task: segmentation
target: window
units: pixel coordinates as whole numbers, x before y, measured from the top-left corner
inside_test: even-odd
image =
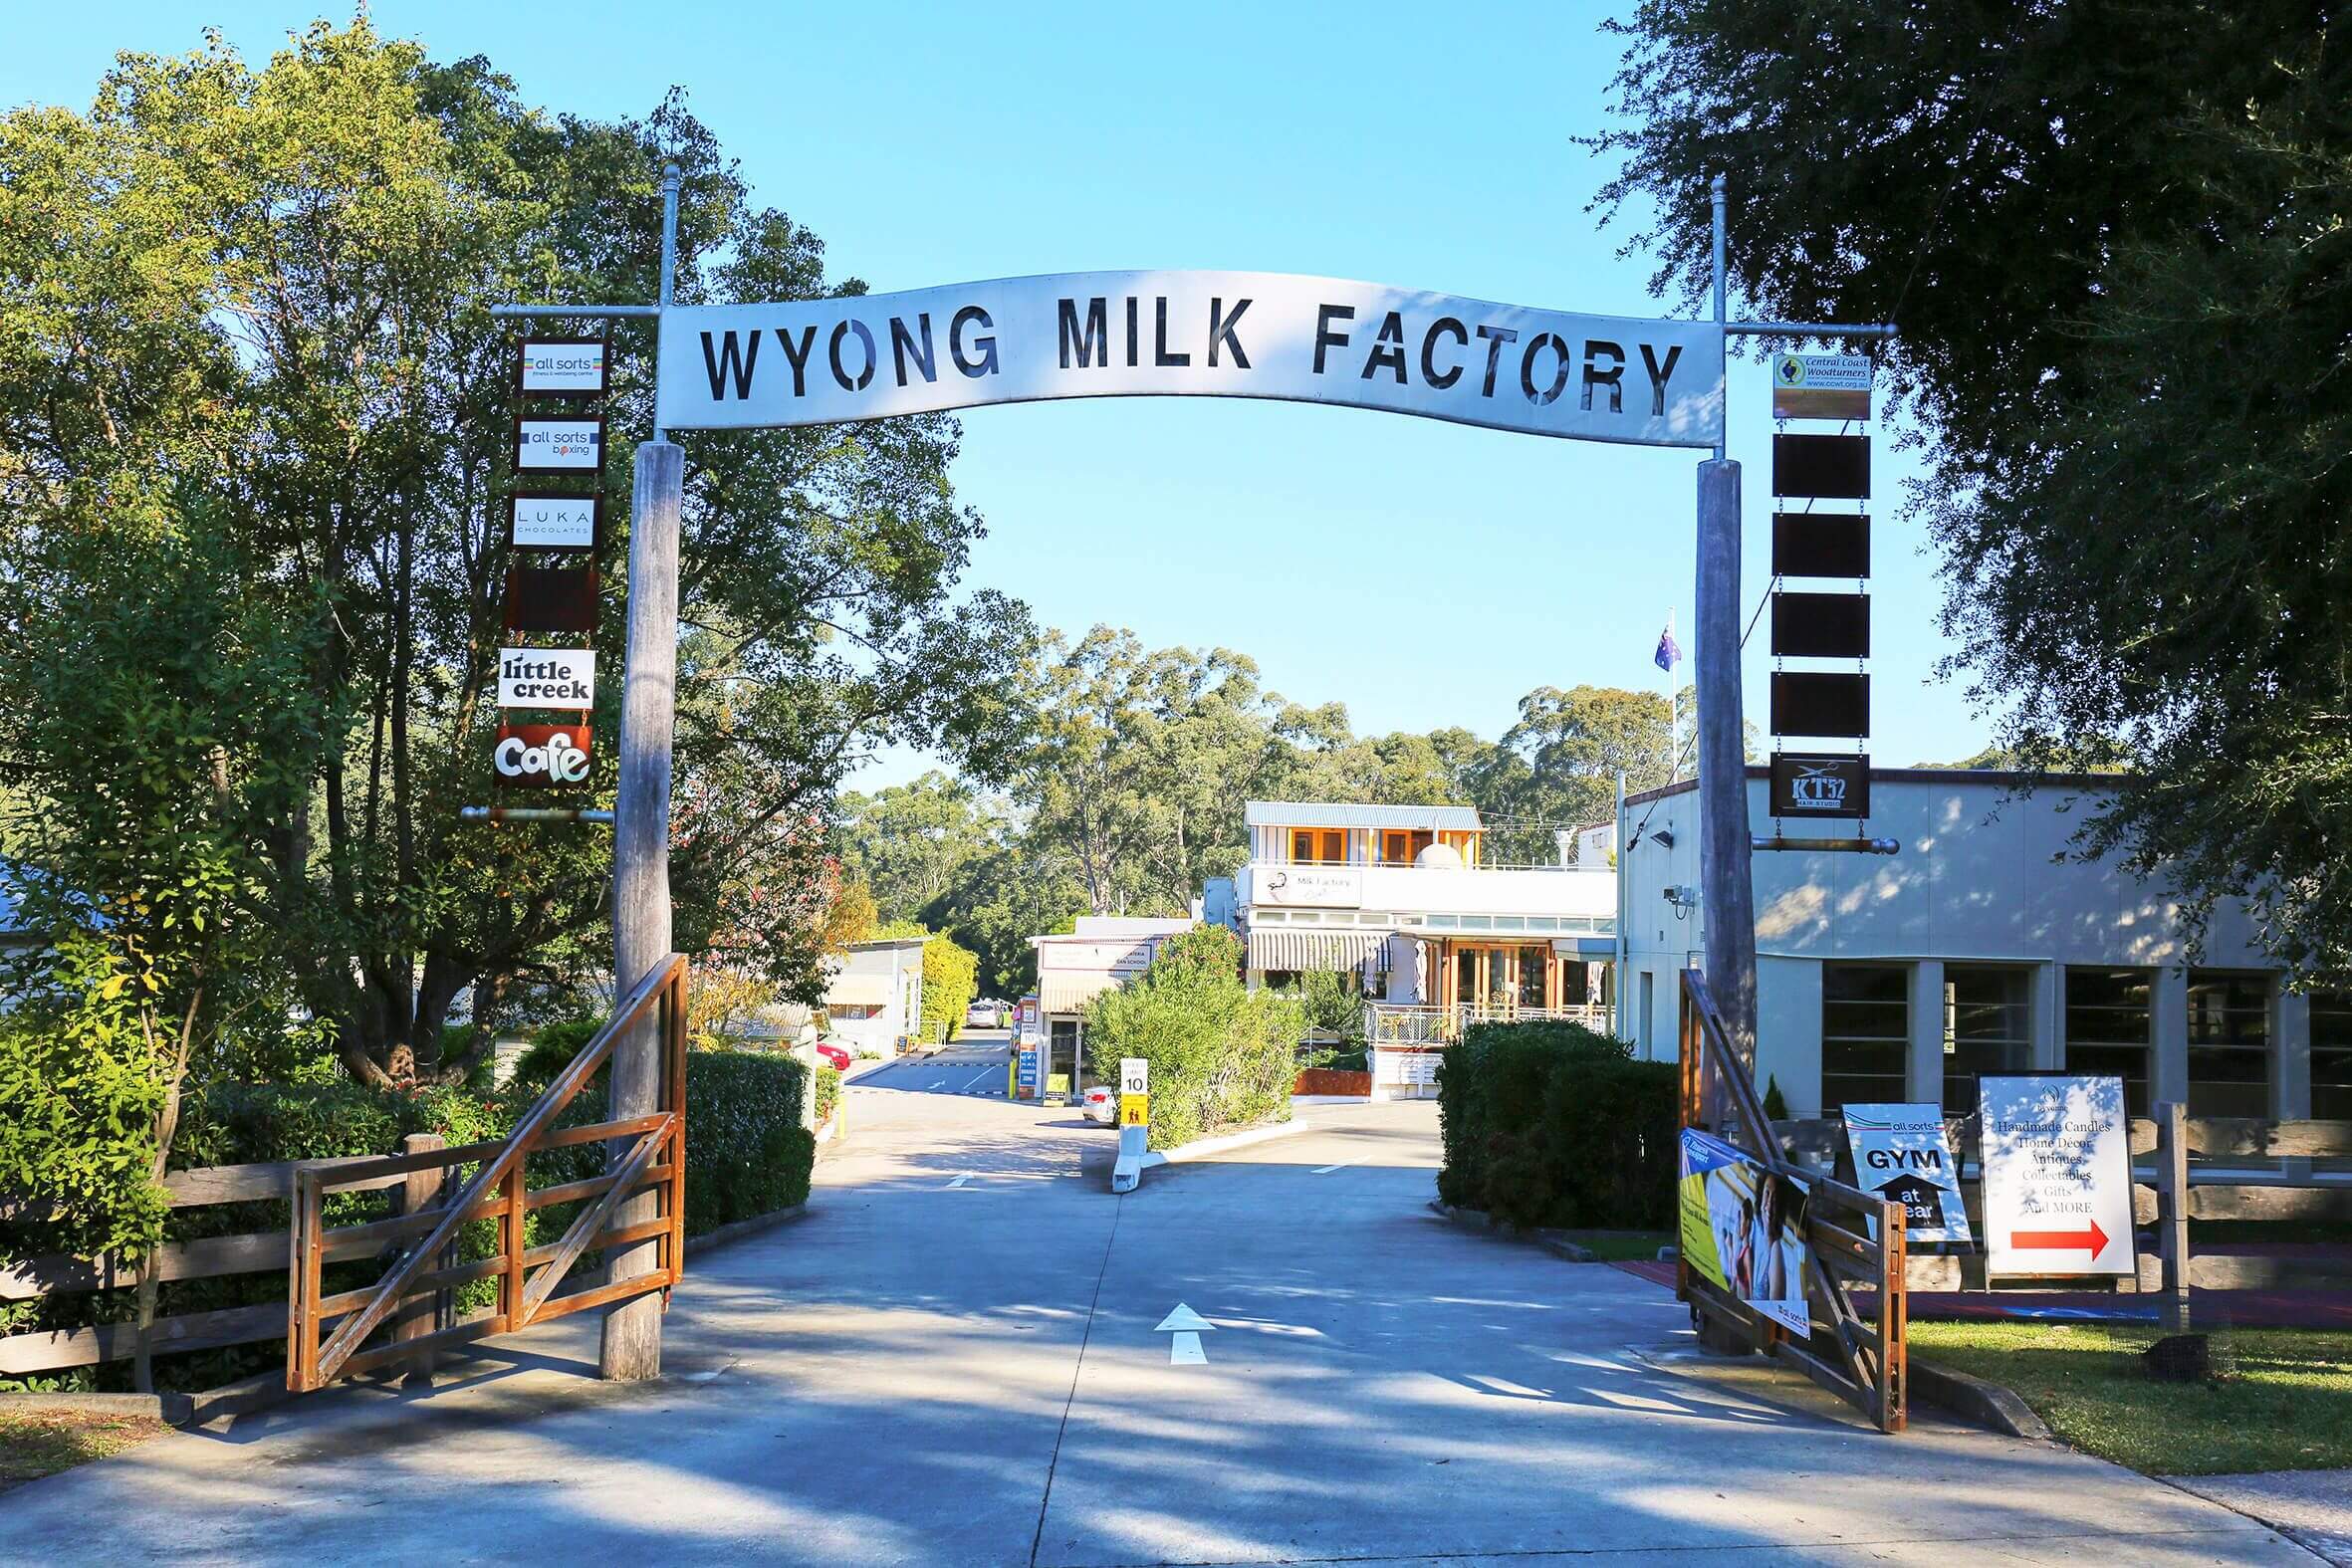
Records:
[[[1382,830],[1379,835],[1379,860],[1386,864],[1412,864],[1421,850],[1431,846],[1434,840],[1433,832],[1424,830]]]
[[[1653,1018],[1655,980],[1655,973],[1644,969],[1639,976],[1639,995],[1638,1027],[1643,1059],[1656,1059],[1653,1047]]]
[[[2310,1115],[2315,1119],[2352,1120],[2352,991],[2314,992],[2309,997]]]
[[[1906,1059],[1908,1048],[1908,971],[1902,967],[1887,965],[1823,964],[1822,1114],[1834,1116],[1844,1103],[1900,1102],[1906,1098]]]
[[[2151,1034],[2151,971],[2142,970],[2107,970],[2069,967],[2065,972],[2065,1067],[2076,1073],[2117,1075],[2123,1079],[2128,1115],[2149,1115],[2148,1077]]]
[[[1301,864],[1341,864],[1347,861],[1346,836],[1345,829],[1321,829],[1299,828],[1291,830],[1291,862]]]
[[[2191,971],[2188,988],[2188,1115],[2262,1118],[2270,1114],[2269,1073],[2269,985],[2267,977]]]
[[[1970,1114],[1979,1108],[1979,1075],[2016,1072],[2030,1067],[2029,974],[2021,970],[1948,965],[1945,973],[1942,1103],[1948,1115]]]

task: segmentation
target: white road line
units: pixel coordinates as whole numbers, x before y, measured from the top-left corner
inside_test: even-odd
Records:
[[[1348,1167],[1356,1162],[1350,1161],[1344,1161],[1338,1163],[1315,1169],[1310,1174],[1328,1174]]]

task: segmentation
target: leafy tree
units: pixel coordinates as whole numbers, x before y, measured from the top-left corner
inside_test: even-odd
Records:
[[[1152,1106],[1150,1141],[1155,1148],[1172,1147],[1222,1127],[1285,1119],[1297,1068],[1296,1049],[1306,1023],[1300,1003],[1268,990],[1248,992],[1239,975],[1240,945],[1224,927],[1199,927],[1162,945],[1152,964],[1130,984],[1099,994],[1087,1007],[1085,1030],[1091,1074],[1099,1081],[1115,1082],[1121,1056],[1140,1056],[1150,1063]]]
[[[257,71],[215,38],[189,57],[122,56],[85,115],[43,107],[0,115],[0,548],[12,561],[113,518],[138,461],[182,517],[210,517],[239,614],[280,625],[306,654],[284,766],[301,784],[261,829],[271,952],[353,1075],[369,1083],[465,1074],[510,989],[529,980],[585,978],[603,967],[610,838],[590,830],[461,825],[456,807],[487,798],[505,557],[500,517],[513,335],[487,313],[504,299],[651,299],[662,165],[682,166],[680,297],[687,301],[860,293],[856,280],[827,283],[820,241],[779,210],[755,208],[716,140],[674,95],[645,119],[602,122],[538,112],[484,60],[435,65],[412,45],[378,39],[363,21],[313,28]],[[947,483],[957,427],[932,416],[855,427],[689,435],[673,872],[680,943],[755,968],[801,1001],[816,995],[826,911],[825,819],[844,772],[874,746],[902,742],[985,762],[1003,743],[1005,678],[1030,637],[1021,607],[993,592],[951,598],[981,525]],[[628,475],[616,459],[607,547],[602,731],[613,734]],[[613,430],[650,425],[649,335],[628,325],[616,333]],[[94,588],[63,569],[27,580],[21,616],[57,616]],[[477,1031],[464,1057],[437,1061],[451,1002],[470,987]],[[606,745],[588,797],[609,802],[613,779]],[[201,781],[207,760],[187,754],[173,764]]]
[[[894,922],[916,918],[923,908],[946,892],[966,863],[986,851],[1004,827],[1001,816],[989,808],[974,785],[933,769],[909,784],[885,787],[871,795],[850,792],[842,795],[835,832],[844,865],[866,885],[882,918]]]
[[[927,930],[917,922],[894,922],[877,933],[882,937],[924,937],[922,952],[921,1033],[924,1039],[949,1040],[961,1034],[969,1007],[977,995],[978,957],[949,936]]]
[[[1673,760],[1668,704],[1655,692],[1579,686],[1566,691],[1540,687],[1521,699],[1519,721],[1483,759],[1471,783],[1486,825],[1489,857],[1507,863],[1544,863],[1556,858],[1555,830],[1607,820],[1614,810],[1616,780],[1622,771],[1629,789],[1656,787],[1670,782]]]
[[[1897,320],[1903,336],[1885,352],[1896,393],[1932,439],[1929,475],[1913,506],[1941,549],[1951,592],[1944,623],[1962,648],[1946,665],[1999,721],[1999,746],[2027,769],[2122,754],[2132,769],[2087,816],[2076,846],[2177,886],[2195,926],[2223,896],[2247,898],[2260,940],[2279,960],[2313,973],[2352,969],[2352,891],[2335,848],[2352,830],[2346,711],[2352,700],[2352,550],[2345,545],[2352,411],[2341,386],[2352,314],[2345,194],[2352,189],[2352,93],[2340,25],[2314,8],[2277,3],[1916,7],[1897,13],[1861,0],[1772,9],[1710,0],[1652,0],[1634,12],[1619,97],[1630,126],[1599,141],[1625,160],[1603,201],[1649,205],[1662,285],[1695,300],[1706,280],[1706,178],[1730,177],[1733,281],[1760,314],[1778,319]]]

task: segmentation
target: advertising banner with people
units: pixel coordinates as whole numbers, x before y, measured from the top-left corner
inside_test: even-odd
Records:
[[[1756,1159],[1717,1137],[1687,1127],[1682,1132],[1679,1195],[1681,1253],[1696,1273],[1768,1320],[1801,1337],[1809,1335],[1809,1317],[1804,1290],[1805,1251],[1802,1234],[1806,1190],[1800,1181],[1770,1173]]]

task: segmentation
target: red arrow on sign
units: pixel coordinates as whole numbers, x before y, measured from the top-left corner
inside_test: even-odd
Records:
[[[2009,1245],[2014,1249],[2087,1250],[2094,1260],[2111,1240],[2093,1219],[2085,1231],[2012,1232]]]

